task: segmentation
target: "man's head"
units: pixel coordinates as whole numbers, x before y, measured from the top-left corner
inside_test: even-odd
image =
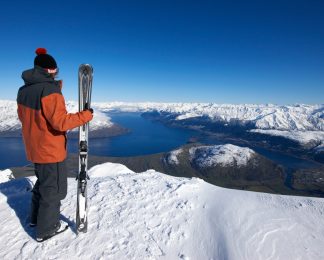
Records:
[[[55,60],[51,55],[47,54],[47,50],[44,48],[37,48],[35,52],[36,52],[37,55],[34,60],[34,65],[43,68],[50,74],[54,77],[58,72],[58,70],[57,65]]]

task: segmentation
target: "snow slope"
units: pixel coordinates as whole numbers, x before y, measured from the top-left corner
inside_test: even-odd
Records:
[[[90,171],[91,176],[88,193],[89,203],[89,233],[76,235],[74,228],[42,244],[37,243],[30,237],[34,235],[33,229],[27,226],[27,219],[30,195],[29,189],[34,178],[14,180],[0,183],[0,209],[1,213],[0,224],[0,259],[239,259],[315,259],[324,259],[324,200],[318,198],[292,197],[225,189],[207,183],[199,179],[176,178],[151,170],[140,173],[136,173],[119,164],[107,163],[93,167]],[[62,207],[62,214],[70,223],[74,224],[76,197],[76,183],[74,179],[69,179],[69,190]]]
[[[170,151],[170,152],[166,154],[165,158],[163,158],[163,159],[166,164],[173,165],[178,165],[179,163],[178,157],[183,151],[183,149],[175,149],[177,150]]]
[[[324,131],[294,131],[276,130],[272,130],[254,129],[249,131],[253,132],[276,136],[281,136],[298,142],[303,145],[305,145],[312,142],[318,146],[320,146],[318,147],[324,146]]]
[[[189,152],[190,154],[190,159],[193,163],[201,168],[212,167],[217,165],[226,166],[236,165],[239,167],[248,165],[249,160],[256,154],[252,149],[245,147],[241,147],[230,144],[226,144],[224,145],[204,146],[194,147],[190,148]]]

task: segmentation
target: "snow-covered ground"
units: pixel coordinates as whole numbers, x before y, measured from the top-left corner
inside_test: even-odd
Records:
[[[178,149],[171,151],[168,153],[166,155],[164,159],[165,163],[171,165],[178,165],[179,163],[178,157],[183,151],[183,149]]]
[[[14,177],[12,171],[9,169],[4,170],[0,171],[0,183],[7,182],[9,180],[14,179]]]
[[[145,102],[141,103],[121,102],[106,102],[102,103],[93,103],[96,112],[118,111],[127,112],[138,112],[153,111],[166,112],[176,114],[178,120],[201,116],[206,116],[213,120],[221,120],[228,123],[232,120],[239,120],[243,122],[254,122],[257,129],[262,129],[293,130],[306,131],[304,130],[320,131],[324,131],[324,104],[318,105],[303,105],[303,104],[288,106],[281,106],[269,104],[264,105],[246,104],[238,105],[207,103],[165,103]],[[0,131],[11,130],[9,129],[20,127],[16,113],[16,101],[0,100],[0,120],[1,124]],[[68,111],[77,111],[77,103],[72,101],[67,102]],[[100,120],[97,122],[98,126],[107,124],[110,120],[106,121],[102,119],[105,117],[100,117]],[[93,124],[96,125],[96,120]]]
[[[294,131],[274,130],[273,130],[254,129],[250,131],[253,132],[270,135],[277,136],[281,136],[298,142],[303,145],[305,145],[312,142],[316,144],[317,144],[318,148],[323,147],[324,145],[324,131]]]
[[[33,240],[34,232],[27,224],[31,183],[35,178],[26,178],[0,183],[0,259],[239,259],[286,259],[324,259],[324,200],[319,198],[292,197],[226,189],[214,186],[196,178],[189,179],[173,177],[151,170],[140,173],[136,173],[119,164],[106,163],[91,168],[88,194],[89,202],[89,233],[76,235],[73,228],[60,235],[40,244]],[[76,181],[70,178],[68,195],[62,204],[62,215],[74,226],[76,198]]]
[[[189,151],[190,155],[190,159],[193,163],[201,168],[212,167],[218,165],[225,167],[228,166],[236,165],[239,167],[248,165],[249,160],[256,154],[252,149],[245,147],[241,147],[230,144],[226,144],[224,145],[204,146],[192,147]]]

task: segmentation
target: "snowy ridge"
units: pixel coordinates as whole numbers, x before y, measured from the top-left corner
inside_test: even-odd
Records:
[[[14,101],[4,100],[0,100],[0,132],[11,131],[17,130],[21,129],[21,124],[18,118],[17,111],[17,103]],[[94,109],[94,118],[91,122],[90,126],[90,130],[97,130],[110,127],[113,125],[110,118],[106,115],[98,110]],[[74,113],[78,111],[78,106],[77,102],[71,101],[66,102],[67,111],[70,113]],[[71,131],[77,131],[78,129],[77,127]]]
[[[324,104],[318,105],[305,105],[303,104],[282,106],[270,104],[261,105],[251,104],[234,105],[230,104],[200,103],[160,103],[148,102],[138,103],[116,102],[112,102],[108,103],[95,103],[95,107],[101,110],[108,111],[115,110],[127,112],[142,112],[155,110],[161,112],[174,113],[178,115],[176,119],[181,120],[201,116],[207,116],[214,120],[221,120],[227,122],[234,120],[248,121],[255,122],[256,127],[262,129],[296,130],[320,130],[324,131]]]
[[[15,101],[5,100],[1,100],[0,103],[0,132],[7,131],[14,131],[20,129],[21,129],[21,124],[18,118],[17,111],[17,104]]]
[[[253,129],[249,131],[253,132],[270,135],[277,136],[281,136],[298,142],[301,144],[305,145],[312,142],[316,144],[319,148],[324,145],[324,131],[294,131],[274,130]]]
[[[177,165],[179,164],[178,155],[180,155],[183,151],[183,149],[176,149],[178,150],[174,150],[166,154],[165,158],[163,158],[165,163],[171,165]]]
[[[30,191],[25,189],[35,178],[14,180],[0,184],[0,208],[1,212],[0,225],[0,259],[156,259],[315,259],[324,259],[324,252],[322,248],[324,241],[324,200],[317,198],[295,197],[283,196],[226,189],[211,185],[199,179],[176,178],[151,170],[141,173],[135,173],[120,165],[106,163],[92,168],[89,172],[91,176],[88,193],[89,203],[89,233],[76,236],[72,229],[41,244],[33,241],[34,230],[27,225],[27,217],[29,209]],[[68,195],[62,204],[62,214],[73,226],[75,213],[76,191],[76,183],[74,179],[69,179]]]
[[[227,144],[223,145],[205,146],[193,147],[189,149],[190,159],[193,163],[201,168],[212,167],[217,165],[224,166],[222,167],[237,165],[235,166],[241,167],[247,165],[249,161],[255,154],[255,152],[249,148],[236,146],[231,144]]]
[[[176,115],[177,120],[182,120],[194,117],[206,116],[213,120],[228,122],[232,120],[238,120],[244,122],[253,122],[258,129],[294,130],[303,131],[324,131],[324,104],[318,105],[307,105],[281,106],[269,104],[263,105],[246,104],[238,105],[225,104],[203,103],[167,103],[145,102],[141,103],[121,102],[108,102],[106,103],[93,103],[93,108],[95,108],[95,117],[92,123],[92,129],[104,128],[112,125],[110,118],[100,112],[118,111],[125,112],[143,112],[154,111],[171,113]],[[19,129],[20,125],[16,113],[16,102],[4,100],[0,100],[0,110],[1,108],[0,120],[1,124],[0,131],[7,131],[13,129]],[[67,107],[69,112],[77,112],[77,103],[72,101],[67,101]]]

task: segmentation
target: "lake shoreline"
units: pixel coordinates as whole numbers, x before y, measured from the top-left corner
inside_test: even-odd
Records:
[[[197,177],[202,179],[214,185],[234,189],[261,192],[286,195],[300,196],[323,197],[324,195],[324,191],[321,184],[318,180],[324,179],[324,168],[310,169],[306,172],[303,170],[292,171],[291,169],[286,169],[273,180],[259,180],[255,179],[247,180],[234,178],[230,179],[216,176],[212,177],[198,172],[190,166],[186,165],[180,167],[167,167],[161,163],[167,152],[162,152],[154,154],[138,156],[124,157],[97,156],[89,154],[89,159],[88,163],[89,169],[96,165],[108,162],[123,164],[131,170],[137,172],[143,172],[147,170],[152,169],[171,176],[188,178]],[[77,173],[78,165],[78,154],[74,153],[70,153],[67,158],[68,176],[70,178],[75,178]],[[10,167],[16,179],[35,175],[34,172],[33,164],[23,167]],[[198,144],[185,144],[178,149],[181,149]],[[240,170],[238,169],[234,176],[236,176]],[[216,174],[218,170],[216,168]]]
[[[94,138],[92,139],[99,138],[106,138],[118,136],[127,134],[131,132],[131,130],[120,125],[116,123],[115,122],[112,126],[108,127],[104,127],[99,129],[95,129],[91,130],[91,126],[90,124],[89,138]],[[0,138],[21,138],[22,136],[21,129],[15,129],[17,130],[6,131],[0,132]],[[78,137],[78,130],[74,131],[68,131],[67,134],[68,138],[75,139],[79,138]]]
[[[113,113],[109,115],[114,123],[113,127],[100,129],[96,131],[92,130],[89,134],[90,140],[89,168],[100,163],[111,162],[122,164],[136,172],[142,172],[151,169],[170,175],[180,177],[199,177],[212,184],[223,187],[290,195],[322,196],[321,188],[324,171],[324,166],[308,157],[304,158],[293,149],[279,149],[270,145],[273,140],[270,136],[264,144],[261,139],[254,139],[250,133],[246,137],[244,129],[233,129],[236,131],[215,132],[200,128],[192,129],[193,125],[177,125],[164,120],[157,120],[142,113]],[[245,170],[227,167],[223,168],[216,167],[207,171],[196,170],[191,164],[187,153],[182,165],[175,167],[170,167],[162,164],[164,156],[171,151],[179,148],[184,149],[196,145],[215,145],[228,143],[250,148],[259,154],[260,167],[254,169],[252,164],[247,166]],[[69,167],[68,176],[73,178],[77,175],[78,161],[78,131],[68,134],[68,163]],[[22,158],[23,145],[21,138],[9,140],[2,139],[2,145],[10,145],[17,151],[15,155],[21,157],[13,160],[9,157],[10,163],[5,161],[7,165],[16,165],[19,161],[23,166],[25,162]],[[29,167],[4,167],[13,169],[14,176],[18,178],[33,175],[33,165]],[[281,143],[282,139],[274,136],[274,141]],[[290,143],[284,143],[282,148],[289,147]],[[7,156],[5,148],[3,150],[3,159]],[[292,172],[286,169],[294,168]]]

